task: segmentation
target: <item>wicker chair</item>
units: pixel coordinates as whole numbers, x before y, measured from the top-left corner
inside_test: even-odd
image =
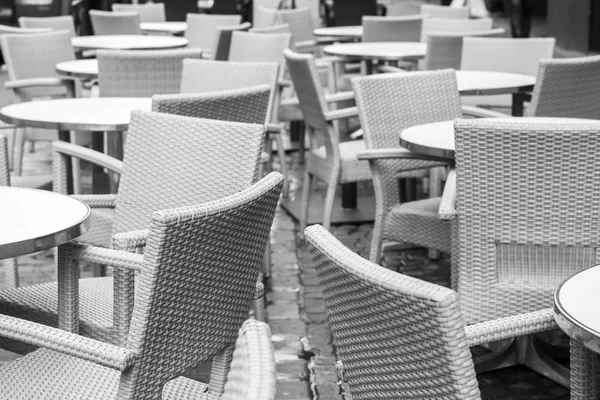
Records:
[[[537,117],[562,117],[579,118],[600,119],[600,109],[598,105],[600,101],[600,82],[597,77],[600,70],[600,56],[591,56],[566,59],[554,59],[540,60],[538,78],[532,97],[532,113]]]
[[[93,30],[95,35],[141,35],[140,20],[140,14],[137,12],[115,12],[95,10],[90,10],[89,13]]]
[[[239,25],[229,26],[222,26],[218,27],[218,38],[216,46],[212,51],[213,59],[219,61],[227,61],[229,58],[232,37],[235,32],[246,32],[250,29],[251,25],[249,22],[245,22]]]
[[[188,14],[186,19],[187,23],[187,29],[184,37],[188,40],[188,48],[199,48],[203,50],[206,58],[213,55],[217,47],[219,36],[219,27],[230,26],[238,26],[241,22],[241,16],[237,15],[220,15],[198,14]]]
[[[278,34],[282,33],[291,34],[291,30],[290,29],[289,24],[280,24],[276,25],[273,25],[265,27],[253,27],[248,31],[253,33],[270,34]]]
[[[14,340],[22,340],[46,348],[34,352],[12,363],[4,364],[0,369],[3,385],[2,397],[11,399],[56,398],[138,399],[143,398],[214,399],[223,396],[230,364],[232,374],[228,389],[236,393],[245,390],[250,378],[265,373],[266,386],[254,384],[254,394],[273,398],[274,384],[271,355],[259,354],[270,349],[262,338],[258,349],[251,351],[254,364],[241,367],[251,349],[244,349],[244,330],[261,325],[251,322],[243,330],[236,361],[232,363],[233,349],[243,323],[247,318],[264,251],[275,213],[283,178],[275,172],[253,186],[227,197],[203,204],[155,212],[151,215],[147,238],[148,246],[143,256],[91,246],[69,245],[59,248],[59,264],[78,272],[78,262],[82,260],[100,260],[138,273],[138,283],[131,321],[131,331],[123,345],[112,345],[77,335],[77,329],[72,333],[8,316],[1,316],[2,334]],[[213,375],[209,385],[181,377],[186,371],[214,357]],[[254,368],[261,368],[263,358],[268,358],[268,371],[250,371]],[[77,296],[76,284],[69,296]],[[232,380],[237,375],[238,383]]]
[[[327,190],[324,208],[323,225],[329,229],[337,184],[352,183],[371,180],[371,175],[367,163],[356,160],[356,153],[364,149],[364,142],[360,140],[340,143],[339,132],[333,122],[341,119],[345,119],[358,115],[355,107],[334,110],[330,110],[327,103],[341,99],[333,98],[327,99],[319,82],[314,56],[296,53],[286,48],[284,53],[292,81],[298,96],[299,103],[307,128],[310,140],[303,185],[302,202],[302,210],[300,220],[300,228],[302,233],[307,224],[308,216],[309,200],[313,178],[318,178],[327,182]]]
[[[278,10],[274,24],[288,24],[292,37],[292,44],[297,51],[316,53],[320,54],[320,49],[318,46],[316,38],[313,32],[315,28],[315,24],[311,12],[308,8],[298,8],[294,9]]]
[[[264,28],[272,26],[274,24],[277,17],[277,9],[272,7],[268,7],[260,5],[257,1],[253,1],[253,27],[258,28]],[[280,3],[277,0],[276,3]]]
[[[392,17],[393,16],[401,16],[414,15],[421,14],[421,3],[416,1],[397,0],[385,5],[386,9],[386,16]]]
[[[157,209],[181,206],[218,199],[239,191],[253,184],[257,180],[260,156],[264,145],[265,127],[261,125],[252,125],[137,111],[132,113],[124,161],[121,162],[100,153],[61,142],[54,142],[55,154],[53,164],[55,169],[54,190],[64,193],[66,189],[64,170],[66,157],[75,156],[122,174],[117,195],[88,195],[80,197],[94,208],[92,215],[92,229],[80,238],[81,243],[137,252],[142,250],[146,242],[146,231],[142,231],[151,213]],[[127,336],[134,290],[134,272],[115,269],[113,278],[92,278],[80,280],[80,313],[81,333],[86,336],[121,345]],[[56,282],[0,291],[0,314],[17,316],[56,327],[57,287]],[[0,343],[3,347],[19,352],[27,351],[10,343]]]
[[[52,188],[52,177],[40,175],[20,176],[10,177],[7,139],[4,135],[0,135],[0,186],[10,186],[51,190]],[[4,259],[4,279],[8,287],[13,288],[19,286],[19,280],[17,258]]]
[[[442,33],[432,32],[428,34],[427,41],[427,52],[423,64],[423,69],[428,70],[446,69],[450,68],[455,70],[461,69],[461,62],[464,37],[491,37],[503,35],[506,31],[502,28],[488,30],[477,32],[446,32]]]
[[[139,13],[140,17],[140,22],[165,22],[166,20],[165,6],[164,3],[156,3],[134,4],[126,4],[112,3],[112,11],[117,12],[135,12]]]
[[[426,42],[428,34],[431,32],[471,32],[484,31],[492,29],[493,21],[491,18],[470,19],[457,19],[435,18],[427,18],[423,20],[422,29],[420,39],[421,42]]]
[[[407,16],[390,17],[368,16],[362,17],[363,33],[363,42],[384,42],[391,41],[418,42],[420,38],[422,26],[427,16],[423,15],[411,15]]]
[[[469,347],[488,342],[557,328],[550,309],[467,326],[461,313],[459,297],[453,290],[388,270],[364,259],[347,248],[319,225],[306,228],[306,236],[330,320],[338,358],[338,375],[348,383],[353,400],[374,399],[481,399]]]
[[[596,150],[600,143],[600,123],[542,123],[514,121],[462,120],[455,123],[456,157],[456,174],[449,177],[440,211],[441,217],[457,221],[457,242],[458,260],[451,265],[458,280],[458,292],[461,297],[461,309],[468,324],[542,309],[553,305],[553,294],[557,285],[576,272],[599,263],[600,228],[600,190],[595,183],[600,177],[600,169],[594,167]],[[564,385],[568,385],[568,372],[561,365],[554,365],[539,356],[534,338],[522,337],[516,343],[508,344],[490,355],[484,355],[478,369],[483,370],[523,363]],[[508,357],[508,350],[516,350]]]
[[[432,4],[421,4],[421,13],[430,15],[432,18],[449,19],[469,19],[470,15],[470,7],[453,7],[443,6]]]
[[[171,94],[179,92],[182,78],[183,59],[200,59],[202,50],[191,48],[189,49],[147,50],[97,50],[98,66],[99,89],[101,97],[149,97],[155,94]]]
[[[507,72],[537,76],[540,59],[548,59],[553,57],[556,39],[552,38],[491,38],[469,37],[464,39],[460,69],[467,70]],[[491,107],[510,107],[512,103],[512,95],[495,95],[493,96],[463,96],[463,103]]]
[[[58,16],[56,17],[22,17],[18,18],[19,24],[22,28],[28,28],[32,29],[39,28],[49,28],[52,30],[68,30],[71,34],[72,37],[76,36],[75,26],[74,21],[72,16]]]

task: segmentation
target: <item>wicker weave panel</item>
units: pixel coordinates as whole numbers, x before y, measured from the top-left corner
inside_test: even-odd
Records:
[[[461,317],[457,295],[451,290],[387,270],[362,258],[343,246],[339,241],[319,226],[311,226],[305,232],[326,304],[339,358],[343,364],[345,373],[354,399],[397,399],[401,398],[456,399],[478,399],[479,394],[471,357],[464,330],[465,324]]]
[[[421,42],[426,42],[429,32],[460,32],[479,31],[483,31],[492,29],[493,22],[492,18],[466,19],[429,18],[423,20],[421,35]]]
[[[291,34],[287,33],[276,33],[265,35],[265,34],[249,32],[233,32],[229,56],[229,61],[242,62],[276,62],[282,64],[284,60],[283,57],[283,50],[290,47]]]
[[[43,17],[19,17],[19,25],[24,28],[49,28],[53,30],[67,30],[71,33],[71,37],[76,36],[75,27],[74,21],[72,16],[68,15],[69,16]]]
[[[162,22],[166,21],[165,7],[163,3],[156,3],[134,4],[121,4],[115,3],[111,5],[114,12],[135,12],[139,13],[140,17],[140,22]]]
[[[187,23],[187,29],[184,37],[188,40],[188,48],[199,48],[204,50],[211,51],[216,48],[219,33],[218,31],[218,27],[223,26],[228,26],[239,25],[241,21],[241,16],[237,15],[220,15],[198,14],[188,14],[186,19]]]
[[[600,169],[595,167],[596,151],[600,142],[600,125],[538,124],[467,120],[461,120],[456,123],[456,154],[459,257],[458,262],[458,288],[465,317],[470,323],[552,307],[553,282],[564,280],[576,269],[585,267],[583,260],[593,265],[600,261],[595,251],[595,258],[588,253],[599,245],[600,223],[600,190],[596,184],[600,178]],[[528,249],[530,254],[546,253],[536,258],[548,265],[532,267],[534,260],[510,266],[510,256],[502,259],[502,274],[511,278],[498,283],[498,261],[497,243],[507,243],[516,246],[536,246]],[[540,246],[570,247],[571,259],[562,257],[547,261],[553,255],[560,257],[561,251],[544,251]],[[523,277],[542,270],[544,276],[525,284]],[[577,247],[587,256],[578,262]],[[562,265],[561,260],[568,260],[572,265]]]
[[[363,16],[362,22],[364,31],[363,38],[363,42],[388,42],[386,41],[419,42],[424,16],[419,15],[413,16],[389,17],[367,16]]]
[[[316,40],[313,32],[315,27],[311,12],[308,8],[297,8],[293,9],[279,10],[275,22],[277,23],[288,24],[292,37],[293,43],[298,42]]]
[[[171,50],[150,51],[134,50],[97,50],[100,96],[105,97],[149,97],[156,94],[167,94],[178,93],[181,84],[183,64],[183,59],[201,59],[201,52],[197,49],[175,49]]]
[[[95,10],[90,10],[89,14],[93,30],[95,35],[141,35],[140,22],[140,14],[137,12],[115,12]]]

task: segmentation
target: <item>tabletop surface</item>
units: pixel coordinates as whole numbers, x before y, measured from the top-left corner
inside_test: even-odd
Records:
[[[502,72],[484,71],[470,71],[458,70],[456,73],[458,87],[460,94],[482,94],[507,93],[514,89],[532,89],[536,81],[536,77],[528,75]]]
[[[597,306],[600,301],[600,291],[598,291],[598,282],[600,282],[600,266],[596,266],[582,271],[569,278],[558,287],[554,295],[555,305],[555,314],[558,314],[557,322],[561,328],[571,337],[579,341],[585,346],[597,352],[600,352],[600,314]],[[569,326],[565,326],[565,322],[567,322]]]
[[[57,63],[55,68],[57,72],[62,75],[94,79],[98,77],[98,63],[97,59],[77,59],[79,60],[74,60]]]
[[[332,27],[318,28],[313,31],[314,35],[319,36],[331,36],[354,37],[362,37],[363,33],[363,28],[359,24],[354,26],[346,26]]]
[[[400,59],[406,57],[424,57],[428,46],[424,43],[416,42],[362,42],[360,43],[343,43],[326,46],[322,49],[326,53],[332,55],[352,57],[358,57],[368,59]]]
[[[164,22],[142,22],[140,25],[140,29],[143,31],[169,32],[174,33],[179,33],[187,31],[187,23],[178,21],[166,21]]]
[[[418,125],[406,129],[400,133],[400,145],[414,152],[424,154],[451,159],[455,156],[454,120]],[[595,121],[582,119],[534,117],[509,117],[505,118],[494,118],[488,119],[499,122],[516,122],[539,123],[589,123]]]
[[[90,228],[90,208],[85,204],[71,197],[48,191],[0,186],[0,197],[2,205],[0,209],[0,259],[23,255],[57,246],[81,235]]]
[[[186,46],[188,43],[187,39],[181,37],[165,36],[143,35],[99,35],[95,36],[81,36],[72,38],[72,45],[77,48],[92,49],[162,49],[182,47]]]
[[[79,98],[59,99],[19,103],[6,106],[0,109],[0,120],[18,125],[63,130],[123,130],[128,126],[130,118],[130,112],[137,109],[147,111],[151,111],[151,98],[121,98],[102,97],[98,98]]]

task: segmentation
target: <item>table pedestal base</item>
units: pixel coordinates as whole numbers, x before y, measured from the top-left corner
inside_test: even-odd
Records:
[[[346,210],[342,209],[341,198],[336,198],[334,202],[331,223],[332,225],[347,224],[355,224],[370,223],[374,221],[375,211],[375,198],[370,196],[358,196],[356,203],[357,207],[353,209]],[[309,208],[308,225],[317,224],[322,224],[324,212],[324,196],[315,195],[310,197]],[[296,199],[283,199],[280,204],[296,222],[300,220],[302,202],[299,195]]]

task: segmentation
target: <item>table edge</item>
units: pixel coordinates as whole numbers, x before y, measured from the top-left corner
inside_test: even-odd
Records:
[[[415,144],[407,141],[403,139],[400,132],[399,139],[400,145],[405,148],[415,153],[437,157],[444,158],[451,160],[455,160],[455,150],[448,150],[444,149],[436,148]]]

